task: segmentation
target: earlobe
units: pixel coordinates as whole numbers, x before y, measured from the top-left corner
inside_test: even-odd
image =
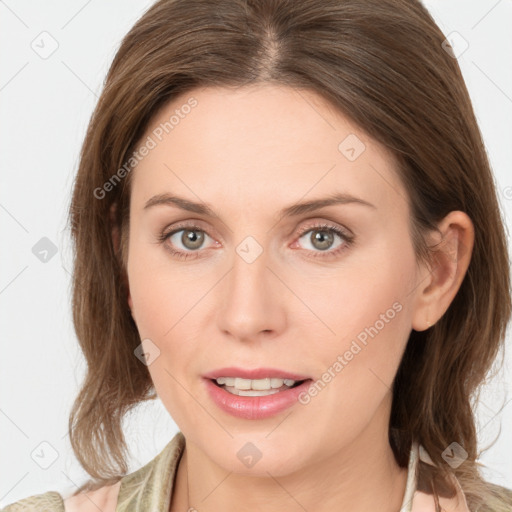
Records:
[[[424,270],[418,281],[415,310],[413,315],[412,328],[417,331],[423,331],[435,324],[445,313],[458,291],[469,266],[474,240],[474,229],[472,221],[467,214],[461,211],[452,211],[438,225],[440,233],[434,232],[433,237],[434,243],[429,244],[433,251],[431,266],[422,266]]]

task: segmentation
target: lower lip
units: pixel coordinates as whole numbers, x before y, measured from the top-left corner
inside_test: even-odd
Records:
[[[220,409],[236,417],[253,420],[258,419],[264,419],[275,415],[285,410],[295,404],[298,400],[299,395],[307,390],[312,382],[312,380],[308,379],[298,386],[271,395],[251,397],[235,395],[217,386],[212,380],[205,378],[206,385],[211,398]]]

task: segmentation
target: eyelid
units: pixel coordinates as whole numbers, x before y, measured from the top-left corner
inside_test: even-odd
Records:
[[[212,238],[213,238],[209,233],[212,229],[208,226],[207,228],[205,222],[198,219],[191,219],[184,221],[179,221],[163,229],[161,237],[167,237],[173,233],[185,229],[192,229],[200,230]]]
[[[304,250],[308,253],[312,253],[310,257],[323,257],[324,259],[337,256],[346,249],[353,245],[355,236],[351,230],[337,223],[323,219],[307,219],[306,225],[302,225],[295,233],[292,245],[296,244],[307,232],[316,230],[319,231],[330,231],[342,239],[342,246],[332,250],[320,251]],[[214,246],[218,243],[216,239],[209,234],[209,230],[200,225],[206,223],[197,219],[190,219],[173,225],[170,229],[165,228],[158,237],[159,242],[165,244],[171,236],[182,230],[196,230],[202,232],[214,241]],[[187,257],[200,258],[202,253],[208,248],[202,248],[195,251],[186,251],[169,247],[172,253],[179,254],[186,259]]]
[[[301,236],[309,230],[314,229],[326,228],[327,229],[336,228],[343,232],[343,235],[348,238],[352,238],[355,236],[353,232],[344,226],[332,221],[321,218],[306,219],[306,225],[302,225],[299,229],[294,229],[286,235],[286,239],[290,236]],[[191,229],[196,228],[201,230],[207,234],[210,238],[214,238],[209,233],[211,227],[205,227],[206,223],[199,219],[190,219],[183,221],[179,221],[170,227],[169,226],[163,229],[162,234],[159,238],[163,238],[167,237],[171,234],[182,229]]]
[[[298,229],[297,233],[300,237],[309,230],[314,229],[318,229],[322,228],[329,229],[336,229],[342,232],[348,238],[355,237],[354,233],[349,229],[344,226],[332,221],[323,219],[319,219],[308,219],[306,225]]]
[[[201,221],[194,219],[195,220],[184,221],[174,224],[170,227],[163,230],[159,236],[158,234],[158,240],[165,243],[169,238],[178,232],[184,230],[195,230],[203,232],[207,236],[216,242],[215,238],[209,234],[209,228],[207,229],[203,226]],[[198,251],[189,251],[192,252],[200,252]]]
[[[305,226],[301,228],[296,236],[296,240],[292,244],[292,246],[297,245],[299,240],[312,231],[325,231],[330,232],[342,240],[341,244],[334,249],[328,249],[324,251],[305,250],[309,254],[307,257],[328,259],[340,257],[341,253],[353,246],[355,242],[355,236],[352,231],[335,223],[323,221],[313,221],[312,225]]]

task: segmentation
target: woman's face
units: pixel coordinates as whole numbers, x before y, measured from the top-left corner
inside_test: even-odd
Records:
[[[149,363],[148,367],[156,392],[187,440],[224,469],[242,473],[283,475],[340,453],[364,438],[370,451],[373,440],[387,437],[392,383],[415,318],[415,297],[421,281],[409,232],[410,215],[405,191],[394,172],[391,155],[314,93],[270,85],[236,89],[202,88],[183,95],[164,107],[152,121],[139,147],[140,160],[133,173],[127,270],[130,291],[129,302]],[[253,376],[279,378],[279,373],[310,379],[297,391],[280,391],[266,397],[240,397],[216,386],[206,375],[225,367],[238,367],[242,375],[221,371],[219,377],[244,377],[242,370],[265,369]],[[361,199],[316,207],[298,208],[303,204],[343,195]],[[165,196],[183,197],[183,204],[209,205],[215,216],[203,211],[181,208]],[[246,456],[260,457],[253,468]],[[247,381],[234,381],[240,387],[247,387]],[[277,379],[264,384],[282,385]],[[262,383],[248,382],[252,389]]]

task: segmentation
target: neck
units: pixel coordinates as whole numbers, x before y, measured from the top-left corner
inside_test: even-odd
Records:
[[[264,510],[268,512],[296,512],[300,510],[366,512],[371,509],[383,512],[397,512],[400,508],[405,490],[408,469],[397,466],[388,438],[389,405],[379,410],[365,430],[351,443],[328,457],[311,463],[292,473],[277,477],[255,477],[228,471],[216,464],[196,445],[187,441],[177,472],[170,512],[183,512],[194,509],[206,512],[222,510]]]

